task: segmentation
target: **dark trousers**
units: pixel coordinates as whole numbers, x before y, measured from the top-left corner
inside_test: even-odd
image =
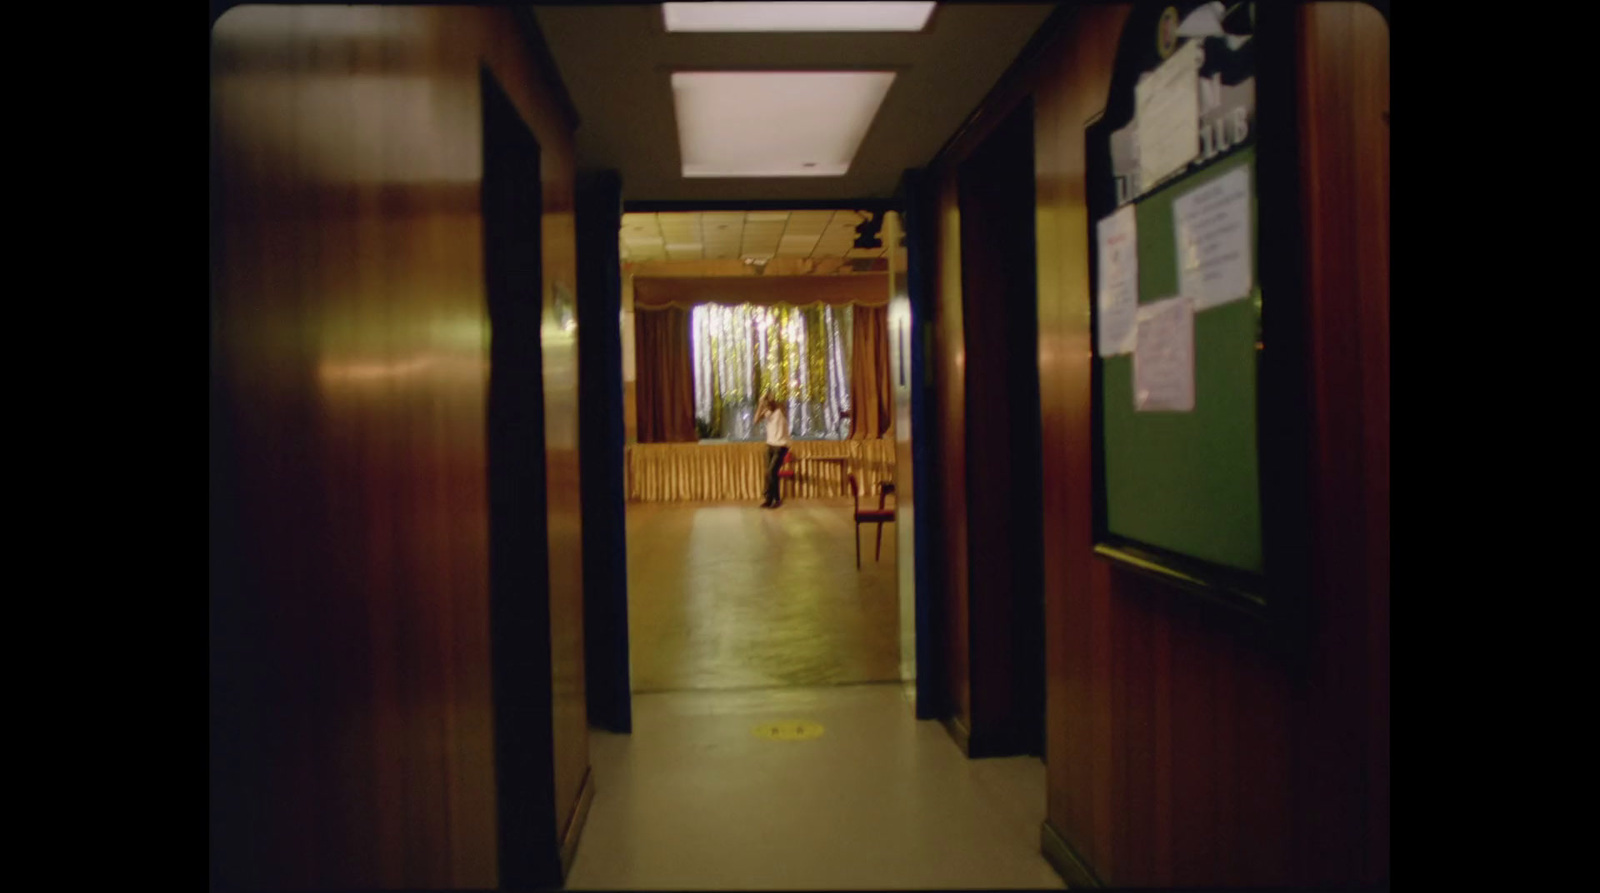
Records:
[[[765,494],[765,500],[769,502],[776,502],[781,501],[781,497],[779,473],[789,449],[787,446],[774,446],[768,445],[768,459],[767,482]]]

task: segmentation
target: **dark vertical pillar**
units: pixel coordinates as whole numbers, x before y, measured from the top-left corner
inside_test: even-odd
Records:
[[[492,333],[488,406],[488,462],[490,513],[490,609],[501,890],[520,890],[559,885],[562,878],[554,804],[553,694],[541,320],[542,311],[541,190],[538,143],[488,71],[482,74],[484,127],[483,213],[488,306]]]
[[[913,491],[919,502],[914,530],[915,604],[915,640],[917,668],[916,714],[919,719],[941,719],[948,710],[947,694],[940,682],[945,674],[942,646],[944,631],[942,615],[943,597],[932,549],[941,541],[935,458],[937,439],[931,430],[927,404],[934,379],[930,371],[933,317],[932,295],[937,233],[935,226],[936,199],[926,170],[906,170],[899,185],[908,257],[907,281],[912,325],[908,347],[910,353]]]
[[[621,219],[621,181],[615,171],[607,171],[579,176],[575,216],[579,270],[578,289],[580,490],[583,518],[583,566],[585,617],[586,692],[590,725],[615,732],[631,733],[631,695],[627,607],[622,350],[620,331],[621,287],[618,241]]]

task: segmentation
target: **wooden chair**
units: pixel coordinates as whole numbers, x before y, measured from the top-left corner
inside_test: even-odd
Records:
[[[886,492],[880,488],[879,506],[875,509],[861,509],[859,505],[859,486],[853,473],[846,476],[855,503],[854,514],[857,568],[860,569],[860,555],[859,526],[865,523],[876,523],[878,526],[875,562],[881,557],[882,524],[895,521],[895,511],[885,508]]]
[[[785,456],[782,464],[778,473],[780,493],[784,498],[792,497],[797,484],[796,475],[795,457],[792,448]]]

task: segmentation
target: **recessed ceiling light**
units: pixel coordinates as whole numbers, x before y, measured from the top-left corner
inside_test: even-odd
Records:
[[[826,32],[847,31],[870,32],[917,32],[925,27],[936,5],[932,2],[691,2],[662,4],[665,29],[670,32]]]
[[[896,74],[890,71],[781,72],[722,72],[674,72],[672,79],[684,178],[841,176],[846,173]]]

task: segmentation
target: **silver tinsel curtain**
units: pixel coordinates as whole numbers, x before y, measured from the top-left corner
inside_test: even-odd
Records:
[[[787,407],[794,438],[843,438],[849,434],[849,422],[842,415],[850,410],[851,306],[736,305],[699,304],[691,312],[696,423],[702,439],[760,440],[765,434],[752,423],[760,396],[768,390]]]

